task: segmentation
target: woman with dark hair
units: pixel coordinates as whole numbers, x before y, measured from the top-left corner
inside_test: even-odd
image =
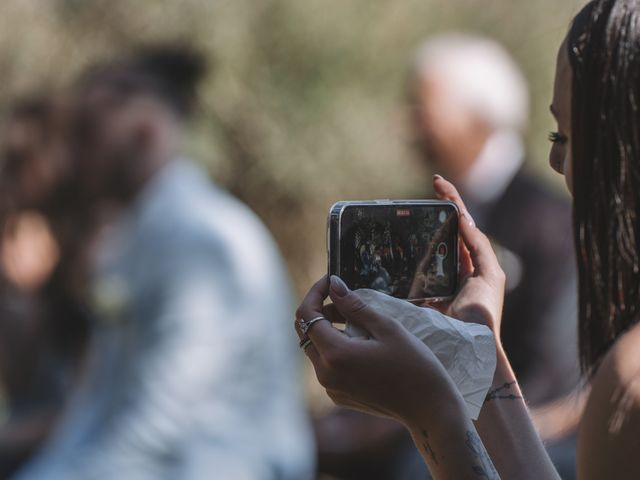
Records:
[[[574,199],[574,227],[580,279],[579,347],[582,367],[591,389],[580,428],[578,444],[578,479],[640,478],[640,329],[637,325],[640,306],[640,48],[640,3],[636,0],[594,0],[577,15],[558,54],[552,111],[558,123],[558,131],[551,134],[550,165],[564,176]],[[461,396],[432,352],[393,319],[371,309],[338,278],[322,279],[312,288],[298,311],[298,318],[307,321],[324,315],[328,321],[316,321],[307,331],[311,343],[303,343],[319,379],[336,403],[400,420],[409,430],[435,478],[487,478],[530,479],[558,478],[533,427],[522,395],[500,343],[500,321],[505,278],[486,237],[476,228],[454,186],[436,175],[433,184],[439,197],[457,202],[461,212],[460,229],[464,245],[461,264],[462,286],[455,299],[443,310],[452,317],[489,326],[496,335],[498,367],[478,421],[473,424],[466,414]],[[330,324],[346,320],[368,331],[370,338],[349,338]],[[322,307],[328,295],[334,306]],[[304,340],[299,320],[295,328]]]
[[[65,290],[64,278],[71,256],[60,253],[67,248],[59,234],[57,218],[52,211],[68,172],[68,152],[66,140],[67,111],[63,101],[48,95],[39,95],[15,101],[4,115],[0,137],[0,383],[3,392],[7,418],[0,428],[0,478],[7,478],[44,443],[60,413],[83,362],[88,332],[88,318]]]

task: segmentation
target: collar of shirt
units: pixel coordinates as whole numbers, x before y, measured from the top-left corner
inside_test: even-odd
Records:
[[[498,199],[504,192],[522,165],[524,158],[524,146],[520,134],[511,130],[501,130],[491,135],[484,145],[480,154],[470,169],[460,182],[459,186],[465,200],[477,205],[482,205],[490,203]]]

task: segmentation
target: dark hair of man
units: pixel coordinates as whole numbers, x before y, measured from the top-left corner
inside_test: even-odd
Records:
[[[636,0],[596,0],[589,3],[576,17],[569,32],[567,46],[573,72],[571,126],[574,209],[574,231],[579,273],[579,337],[581,366],[585,373],[592,374],[616,339],[638,321],[640,309],[640,20],[640,3]]]
[[[187,118],[192,114],[197,102],[197,88],[207,72],[207,63],[205,57],[198,51],[189,47],[156,45],[139,49],[125,59],[94,65],[81,79],[80,88],[90,88],[96,86],[105,87],[124,98],[138,94],[151,94],[163,102],[182,118]]]

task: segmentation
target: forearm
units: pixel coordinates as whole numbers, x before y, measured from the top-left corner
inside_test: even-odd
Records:
[[[493,383],[476,424],[477,430],[499,473],[504,479],[559,479],[558,475],[546,452],[530,418],[524,399],[503,349],[498,347],[498,361]]]
[[[495,480],[500,478],[472,422],[468,417],[465,405],[459,395],[455,395],[435,408],[432,404],[425,415],[407,422],[406,425],[410,432],[417,447],[434,478],[438,480],[447,479],[463,480],[470,479],[485,479]]]

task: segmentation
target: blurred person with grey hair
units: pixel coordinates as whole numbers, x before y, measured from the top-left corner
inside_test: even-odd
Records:
[[[495,41],[474,35],[448,34],[429,39],[418,48],[414,60],[410,89],[412,113],[413,138],[420,156],[431,169],[452,181],[466,199],[466,205],[477,224],[491,239],[507,279],[502,328],[502,340],[528,404],[541,412],[540,432],[547,441],[550,454],[563,478],[575,478],[575,419],[562,430],[545,430],[542,416],[552,412],[580,411],[572,395],[580,381],[577,348],[577,307],[575,297],[577,286],[572,235],[565,227],[571,220],[571,209],[569,201],[554,192],[524,169],[526,153],[522,137],[529,115],[529,96],[527,84],[519,68],[506,50]]]
[[[523,169],[526,154],[522,136],[529,114],[527,83],[518,67],[503,47],[489,39],[469,35],[452,34],[431,38],[418,48],[414,61],[410,95],[412,110],[413,139],[421,157],[431,169],[447,178],[459,188],[474,219],[496,245],[501,264],[507,276],[507,288],[502,335],[505,346],[528,402],[535,407],[554,400],[575,388],[579,373],[577,357],[577,313],[574,296],[576,283],[571,234],[563,227],[571,220],[570,204]]]
[[[89,70],[73,91],[72,172],[59,200],[72,228],[81,229],[83,241],[79,252],[71,252],[77,260],[65,279],[67,289],[93,313],[94,322],[86,367],[79,387],[43,449],[15,478],[22,480],[72,480],[125,478],[129,480],[192,480],[216,478],[234,480],[300,480],[312,477],[314,450],[298,376],[300,355],[287,325],[293,313],[289,283],[279,252],[268,232],[248,208],[210,182],[204,170],[181,154],[184,130],[194,109],[198,82],[206,71],[203,57],[188,47],[147,48],[135,55],[100,64]]]
[[[411,138],[420,158],[427,167],[451,181],[458,187],[475,222],[491,238],[507,277],[507,292],[504,307],[502,337],[504,345],[528,402],[539,415],[538,425],[559,470],[565,479],[575,478],[575,427],[581,409],[573,394],[578,382],[576,279],[571,232],[565,229],[571,215],[569,203],[524,170],[526,152],[523,139],[529,116],[529,93],[525,77],[507,51],[493,40],[468,34],[446,34],[430,38],[417,48],[411,67],[408,93],[411,116]],[[428,473],[410,438],[401,426],[394,422],[336,408],[316,421],[320,469],[346,479],[407,479],[428,478]]]
[[[432,169],[455,181],[473,202],[478,221],[484,223],[483,212],[504,194],[521,169],[525,155],[522,134],[527,125],[529,113],[529,96],[526,82],[520,70],[502,46],[489,39],[459,34],[449,34],[428,40],[418,48],[413,62],[409,91],[410,103],[413,108],[412,122],[414,142],[421,156]]]

